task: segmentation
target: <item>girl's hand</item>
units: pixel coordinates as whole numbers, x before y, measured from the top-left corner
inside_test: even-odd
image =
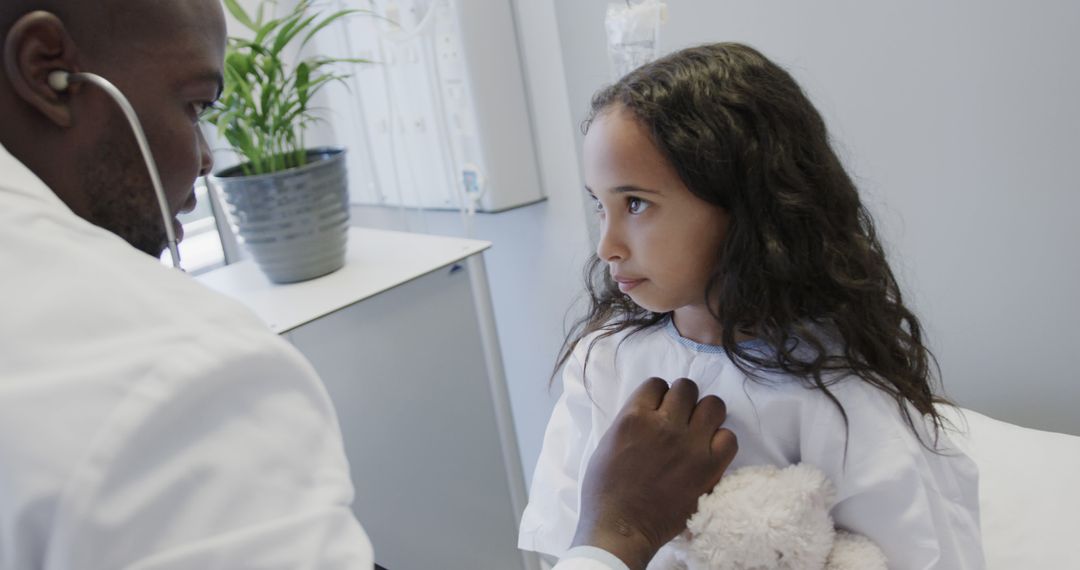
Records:
[[[660,378],[651,378],[642,384],[632,395],[600,442],[590,461],[582,486],[581,511],[574,546],[589,545],[605,549],[621,559],[632,569],[643,569],[661,547],[685,529],[687,520],[696,511],[698,498],[713,489],[736,454],[738,447],[735,435],[721,426],[727,415],[723,401],[712,395],[698,401],[698,387],[689,379],[678,379],[670,387]]]

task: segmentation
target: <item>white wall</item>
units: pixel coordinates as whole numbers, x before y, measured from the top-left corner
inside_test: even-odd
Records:
[[[1072,1],[1013,2],[1005,0],[909,0],[904,2],[669,0],[670,21],[663,30],[664,51],[712,41],[740,41],[754,46],[792,72],[824,114],[837,147],[876,215],[906,293],[929,330],[931,346],[940,359],[947,394],[963,405],[1026,426],[1080,434],[1080,374],[1070,352],[1080,346],[1080,226],[1075,219],[1080,209],[1080,124],[1079,3]],[[606,0],[555,0],[574,126],[582,120],[592,92],[609,81],[603,24]]]
[[[557,352],[563,340],[564,318],[582,287],[581,271],[591,247],[582,206],[583,194],[564,73],[558,41],[554,5],[551,1],[514,0],[520,43],[542,183],[547,201],[498,214],[478,214],[471,221],[473,238],[493,241],[493,248],[485,254],[496,319],[525,476],[530,482],[550,412],[561,390],[558,381],[549,388],[548,381]],[[459,213],[353,207],[353,222],[358,225],[448,235],[464,235],[464,226]]]

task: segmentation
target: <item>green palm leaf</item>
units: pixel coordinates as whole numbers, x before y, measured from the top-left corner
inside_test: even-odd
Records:
[[[225,7],[238,22],[253,33],[253,39],[229,38],[224,72],[226,84],[219,105],[206,116],[244,161],[242,170],[245,175],[263,174],[303,165],[306,156],[303,133],[307,126],[323,120],[314,113],[322,110],[311,107],[312,98],[324,87],[333,82],[344,82],[349,76],[336,71],[340,65],[371,63],[365,59],[316,56],[301,59],[290,69],[281,55],[292,45],[300,52],[320,33],[332,24],[352,14],[369,12],[362,10],[340,10],[324,16],[315,9],[313,0],[301,0],[288,14],[266,20],[268,0],[260,2],[254,18],[235,0],[224,0]]]

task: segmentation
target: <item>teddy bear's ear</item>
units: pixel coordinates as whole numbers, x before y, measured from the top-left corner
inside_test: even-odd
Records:
[[[822,471],[809,464],[800,463],[783,468],[777,476],[782,479],[784,488],[796,490],[806,494],[809,502],[813,504],[822,506],[827,509],[832,506],[835,498],[835,489],[831,482]]]
[[[832,545],[835,531],[828,510],[831,500],[831,486],[819,471],[811,467],[800,469],[756,466],[739,469],[723,478],[713,494],[699,501],[699,510],[688,522],[688,528],[693,535],[689,568],[823,568]]]
[[[877,545],[867,538],[863,536],[842,531],[838,531],[824,570],[887,570],[887,562],[884,554]]]

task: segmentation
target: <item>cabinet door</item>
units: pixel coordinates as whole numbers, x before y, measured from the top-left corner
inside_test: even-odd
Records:
[[[390,569],[524,569],[524,556],[516,549],[517,527],[487,373],[469,272],[457,266],[441,269],[298,328],[285,336],[312,361],[326,384],[339,416],[357,495],[353,508],[372,540],[378,563]]]

